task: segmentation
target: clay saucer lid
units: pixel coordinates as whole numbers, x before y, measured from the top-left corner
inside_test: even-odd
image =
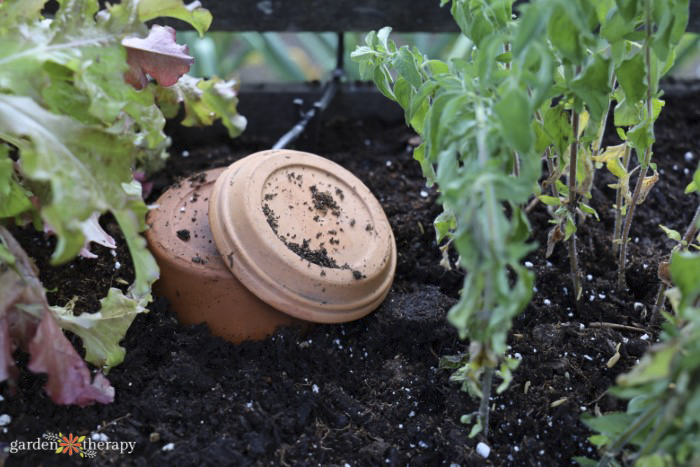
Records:
[[[248,289],[264,301],[281,311],[304,320],[326,323],[344,322],[360,318],[375,309],[387,295],[393,279],[396,263],[395,241],[388,221],[379,203],[364,184],[347,170],[328,160],[312,154],[289,150],[270,150],[253,154],[231,166],[218,177],[210,200],[209,215],[210,225],[217,247],[227,266]]]

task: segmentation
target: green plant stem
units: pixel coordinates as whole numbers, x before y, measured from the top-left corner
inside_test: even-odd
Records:
[[[616,198],[615,221],[613,233],[612,250],[614,256],[618,256],[620,245],[620,239],[622,223],[622,205],[624,198],[621,185],[616,188]],[[624,152],[622,164],[624,168],[625,172],[627,172],[630,156],[631,146],[627,145]]]
[[[575,225],[577,203],[576,176],[577,164],[578,142],[579,116],[577,110],[572,110],[572,127],[574,139],[571,145],[570,153],[568,182],[569,186],[569,191],[568,210]],[[575,230],[568,239],[568,244],[570,264],[571,276],[573,284],[573,290],[577,306],[581,295],[581,289],[580,278],[576,245],[576,233]]]
[[[680,251],[685,251],[693,240],[699,229],[698,224],[700,221],[700,204],[698,204],[696,211],[682,239],[682,242],[680,246]],[[662,281],[657,294],[656,301],[649,321],[654,322],[659,311],[662,310],[665,302],[665,293],[668,287],[666,283]]]
[[[643,164],[641,164],[641,169],[630,204],[628,208],[621,240],[618,275],[618,288],[623,289],[626,287],[626,276],[625,278],[627,245],[632,222],[636,206],[638,204],[642,186],[651,160],[651,145],[645,149]],[[644,47],[645,51],[645,62],[647,74],[647,98],[646,102],[647,112],[646,118],[649,120],[653,137],[652,83],[651,56],[651,37],[652,33],[651,14],[651,0],[646,0],[645,5],[645,11],[646,35]]]
[[[487,366],[482,377],[482,393],[479,411],[479,417],[485,437],[488,437],[489,423],[489,405],[494,371],[494,367]]]
[[[548,147],[545,151],[545,156],[549,173],[550,179],[555,173],[556,169],[552,160],[550,157],[550,150]],[[559,192],[556,186],[556,179],[550,184],[553,197],[559,197]]]
[[[627,212],[623,229],[620,240],[618,279],[618,288],[623,289],[626,287],[626,277],[625,279],[627,245],[632,222],[635,211],[641,192],[642,185],[647,172],[648,166],[648,165],[641,166],[641,171],[637,180],[633,194],[632,199],[627,208]],[[650,148],[646,148],[644,158],[646,163],[651,152]]]

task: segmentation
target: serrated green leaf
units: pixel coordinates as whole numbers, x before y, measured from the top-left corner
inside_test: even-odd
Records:
[[[646,95],[647,90],[646,77],[646,68],[644,60],[644,56],[642,52],[638,52],[629,59],[621,62],[615,69],[615,74],[624,92],[626,100],[633,102],[640,102]]]
[[[550,17],[548,26],[547,33],[553,45],[569,63],[579,64],[583,59],[584,55],[584,47],[582,43],[582,33],[576,21],[572,20],[569,16],[565,8],[558,6]]]
[[[404,78],[407,82],[417,90],[420,88],[423,82],[419,69],[419,65],[411,53],[405,45],[396,53],[392,61],[392,64],[398,72],[398,74]]]
[[[95,313],[84,313],[76,317],[69,308],[61,307],[51,307],[54,316],[61,327],[74,333],[81,338],[86,351],[85,360],[99,367],[111,368],[122,362],[125,354],[125,349],[119,345],[137,314],[147,311],[140,300],[126,297],[119,289],[110,288],[107,297],[100,300],[100,310]]]
[[[595,121],[601,121],[608,107],[610,98],[610,77],[611,59],[606,59],[599,55],[594,55],[592,60],[586,67],[581,74],[571,81],[570,87],[574,94],[582,100],[584,104],[588,109],[592,119]]]
[[[555,147],[557,154],[562,155],[566,152],[568,147],[571,143],[572,137],[572,130],[570,118],[567,111],[563,107],[563,105],[557,105],[557,106],[546,109],[543,115],[544,125],[543,129],[545,134],[549,137],[550,143]]]
[[[653,126],[649,124],[649,120],[644,120],[636,125],[627,132],[628,139],[632,147],[636,149],[638,154],[642,153],[647,148],[651,147],[651,146],[655,140],[653,133]]]
[[[517,151],[522,154],[527,154],[532,148],[534,141],[534,136],[530,127],[531,109],[529,100],[523,91],[519,89],[512,89],[505,93],[501,99],[494,107],[495,112],[503,129],[503,136],[508,143]]]
[[[144,22],[161,17],[168,17],[175,18],[188,23],[196,29],[200,36],[203,36],[210,26],[212,21],[212,16],[210,12],[202,7],[198,0],[187,5],[181,0],[138,0],[138,11],[139,19]]]
[[[618,10],[614,10],[607,20],[601,28],[601,36],[607,40],[611,44],[622,42],[624,37],[635,30],[635,22],[627,20],[623,16]]]
[[[104,132],[100,129],[83,125],[67,117],[56,115],[46,111],[30,98],[0,94],[0,137],[19,146],[23,173],[32,180],[49,183],[51,188],[51,199],[43,200],[42,216],[57,234],[59,240],[52,260],[56,263],[62,263],[74,257],[83,246],[83,237],[80,223],[85,220],[94,212],[102,212],[112,207],[121,207],[127,202],[120,184],[131,180],[131,161],[122,155],[129,152],[130,145],[127,140]],[[111,170],[103,170],[104,165],[109,165]]]
[[[377,32],[377,39],[382,46],[383,46],[388,52],[389,48],[388,38],[393,28],[389,27],[384,27]]]
[[[641,2],[637,0],[615,0],[616,5],[618,10],[622,16],[626,21],[632,21],[637,15],[639,11]]]

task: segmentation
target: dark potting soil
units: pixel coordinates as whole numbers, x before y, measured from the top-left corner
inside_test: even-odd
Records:
[[[541,204],[529,214],[539,248],[527,258],[537,276],[533,302],[515,319],[508,354],[523,359],[508,390],[493,397],[489,439],[468,438],[469,427],[459,423],[460,416],[475,411],[479,403],[448,380],[451,373],[438,369],[439,357],[464,352],[467,348],[444,317],[456,300],[463,274],[443,269],[431,222],[440,211],[435,190],[425,188],[418,164],[411,159],[410,132],[402,125],[341,121],[326,122],[317,152],[345,166],[363,180],[383,205],[396,237],[398,256],[396,280],[387,299],[375,313],[354,323],[316,326],[304,337],[294,330],[282,330],[267,341],[233,345],[210,335],[206,325],[179,327],[165,299],[156,299],[148,313],[137,317],[123,342],[127,359],[107,375],[116,390],[115,403],[84,408],[55,406],[42,390],[45,378],[22,370],[17,396],[10,396],[3,385],[0,412],[12,418],[0,434],[2,442],[35,440],[48,432],[106,435],[109,440],[136,442],[132,454],[101,450],[93,461],[100,465],[364,465],[569,465],[574,455],[596,456],[580,414],[621,410],[625,404],[605,394],[617,375],[630,369],[656,339],[659,324],[647,322],[658,284],[656,264],[672,247],[657,225],[684,230],[698,198],[682,194],[700,159],[700,99],[696,93],[669,97],[656,131],[655,157],[661,178],[637,213],[632,229],[626,292],[615,289],[616,265],[609,239],[613,224],[611,178],[600,169],[590,203],[601,215],[601,222],[589,218],[579,229],[580,264],[584,272],[584,299],[579,312],[572,301],[566,249],[558,244],[549,260],[544,258],[549,216]],[[113,220],[104,217],[102,223],[119,241],[114,257],[106,248],[94,247],[98,260],[79,259],[67,266],[51,269],[47,264],[54,240],[29,231],[14,232],[38,265],[51,303],[63,304],[77,295],[76,310],[95,310],[110,285],[123,288],[134,278],[129,258]],[[165,171],[157,175],[151,200],[180,177],[230,163],[246,154],[269,147],[271,142],[243,139],[175,146]],[[77,463],[81,460],[46,451],[11,454],[6,465],[49,465]],[[488,459],[481,458],[474,449],[480,440],[492,447]],[[611,369],[606,366],[619,344],[620,358]],[[617,323],[631,328],[595,327],[597,322]],[[23,365],[27,355],[17,355]]]

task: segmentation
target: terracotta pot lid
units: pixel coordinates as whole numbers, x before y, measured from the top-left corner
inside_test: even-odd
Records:
[[[249,290],[266,302],[279,310],[301,319],[324,323],[336,323],[357,319],[376,309],[387,294],[393,279],[396,263],[395,241],[388,221],[379,203],[366,186],[351,173],[333,162],[312,154],[289,150],[269,150],[253,154],[231,166],[217,179],[210,201],[209,216],[212,234],[226,265]]]

